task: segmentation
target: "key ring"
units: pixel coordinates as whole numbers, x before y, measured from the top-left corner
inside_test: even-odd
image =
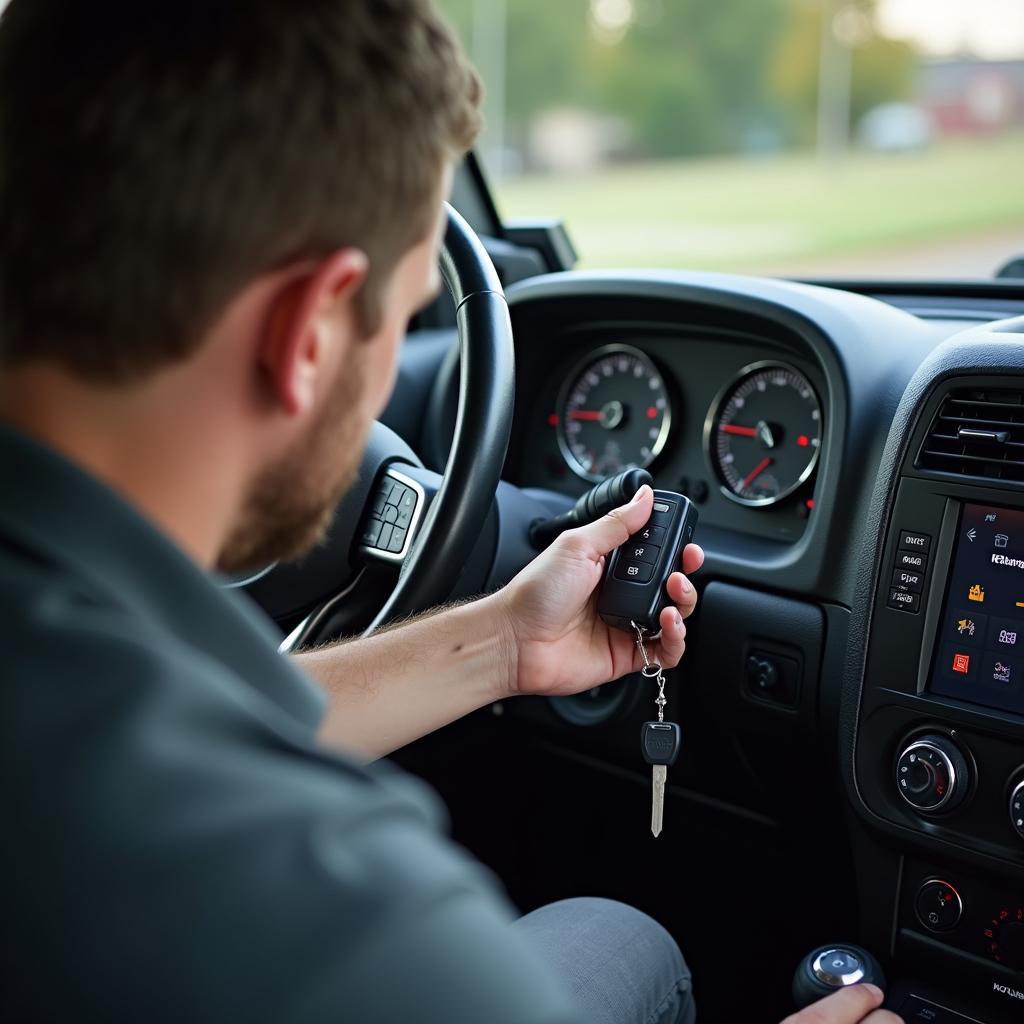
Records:
[[[641,655],[644,664],[641,670],[641,674],[644,678],[656,680],[659,691],[655,700],[658,710],[658,722],[664,722],[664,711],[667,701],[665,694],[666,681],[663,672],[663,668],[659,662],[650,660],[646,648],[644,630],[633,621],[629,621],[636,634],[636,645]]]

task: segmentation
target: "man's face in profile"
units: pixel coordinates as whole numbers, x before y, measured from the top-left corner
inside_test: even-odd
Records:
[[[346,357],[301,438],[285,454],[266,466],[253,482],[248,500],[217,563],[226,573],[247,570],[299,556],[323,540],[338,502],[356,478],[370,427],[385,406],[394,384],[398,352],[409,319],[436,295],[439,285],[438,256],[445,217],[440,203],[434,229],[401,258],[383,294],[384,309],[380,327],[372,337],[351,340]],[[450,170],[442,178],[446,194],[450,180]]]

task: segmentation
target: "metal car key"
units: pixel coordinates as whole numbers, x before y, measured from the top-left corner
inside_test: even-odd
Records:
[[[651,721],[643,723],[641,735],[641,747],[644,758],[652,767],[652,799],[651,830],[654,837],[659,837],[663,827],[664,802],[667,779],[667,767],[674,764],[681,746],[681,730],[677,723],[663,721]]]
[[[666,582],[671,573],[680,569],[680,553],[692,539],[698,518],[697,508],[688,498],[676,492],[655,490],[652,512],[647,524],[609,556],[598,604],[599,616],[610,626],[629,631],[638,626],[648,634],[660,632],[659,615],[670,602],[666,589]]]

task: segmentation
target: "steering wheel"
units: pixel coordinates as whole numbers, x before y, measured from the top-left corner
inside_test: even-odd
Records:
[[[460,214],[446,203],[447,223],[440,259],[441,275],[455,303],[460,355],[460,394],[453,441],[441,481],[409,550],[402,559],[398,580],[365,632],[370,632],[387,621],[424,609],[445,600],[473,548],[492,503],[506,457],[512,423],[515,378],[513,338],[508,309],[498,276],[482,243]],[[325,639],[330,633],[329,624],[342,603],[358,603],[363,572],[356,557],[361,527],[376,496],[381,472],[394,463],[422,468],[421,461],[403,439],[378,421],[371,429],[357,481],[337,508],[325,545],[298,564],[280,565],[251,579],[245,588],[275,619],[284,619],[290,609],[320,603],[286,642],[285,650]]]

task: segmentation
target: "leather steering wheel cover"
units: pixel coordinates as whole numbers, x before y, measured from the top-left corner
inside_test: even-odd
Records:
[[[482,243],[459,213],[446,203],[448,221],[440,261],[442,277],[455,302],[460,349],[460,394],[454,436],[440,489],[433,500],[393,592],[364,634],[369,634],[385,622],[420,611],[444,600],[469,557],[491,506],[504,465],[512,427],[515,386],[514,344],[509,312],[498,276]]]

